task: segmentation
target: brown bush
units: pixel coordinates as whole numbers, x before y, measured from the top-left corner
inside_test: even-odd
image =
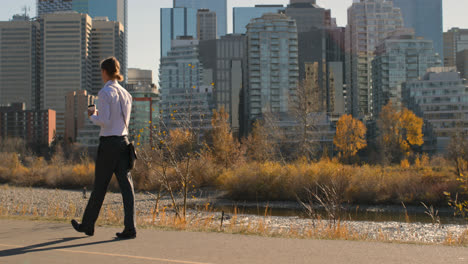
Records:
[[[371,204],[382,203],[389,203],[400,204],[401,202],[417,204],[423,202],[430,204],[443,204],[445,200],[443,192],[447,190],[456,190],[457,186],[456,179],[448,168],[434,168],[430,167],[420,168],[409,168],[398,166],[385,167],[377,166],[356,166],[344,165],[331,161],[322,160],[316,163],[308,163],[303,161],[292,164],[284,165],[275,162],[259,163],[249,163],[244,166],[225,171],[220,177],[220,186],[228,192],[228,196],[234,199],[249,200],[296,200],[297,196],[302,199],[306,199],[304,189],[312,190],[319,186],[326,186],[333,183],[338,192],[343,194],[344,200],[350,203],[367,203]]]

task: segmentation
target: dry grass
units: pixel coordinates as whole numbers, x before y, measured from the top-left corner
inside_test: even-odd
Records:
[[[468,245],[468,229],[461,234],[457,236],[450,233],[449,233],[445,239],[444,243],[445,245],[454,246],[464,246]]]
[[[391,166],[369,166],[345,165],[329,160],[324,160],[313,163],[302,161],[286,164],[275,162],[243,162],[230,169],[223,168],[216,164],[210,156],[201,156],[193,161],[191,168],[191,173],[194,179],[193,188],[198,188],[204,186],[216,186],[227,191],[230,199],[262,201],[282,200],[296,200],[298,196],[303,199],[308,198],[306,189],[313,190],[319,185],[326,186],[333,181],[344,202],[355,203],[383,204],[388,203],[399,204],[403,202],[407,204],[419,204],[423,202],[429,205],[446,205],[446,198],[444,192],[458,193],[458,186],[453,169],[446,163],[431,165],[427,160],[417,161],[415,166],[410,167],[397,165]],[[7,183],[18,186],[57,188],[80,188],[92,186],[94,177],[94,163],[88,160],[75,163],[63,161],[59,164],[45,161],[43,158],[31,157],[20,159],[17,154],[9,153],[0,153],[0,183]],[[149,169],[147,164],[140,162],[137,167],[132,173],[136,189],[142,191],[152,191],[159,190],[161,182],[154,170]],[[119,190],[114,178],[111,184],[111,190]],[[175,174],[169,170],[167,174]]]
[[[166,230],[192,231],[195,232],[215,232],[231,234],[252,235],[267,237],[274,237],[304,239],[339,240],[409,243],[409,242],[391,240],[381,231],[378,236],[371,236],[368,234],[363,234],[351,228],[345,223],[338,221],[335,223],[319,219],[311,220],[310,225],[302,228],[293,227],[283,228],[273,228],[268,225],[268,216],[267,212],[262,220],[246,220],[235,213],[230,220],[224,220],[224,225],[220,227],[220,220],[215,213],[210,212],[209,206],[207,204],[204,209],[208,211],[204,213],[196,213],[192,214],[185,220],[176,217],[171,208],[163,208],[160,213],[153,212],[147,213],[137,212],[137,224],[139,228],[154,228]],[[0,218],[5,218],[39,220],[66,222],[74,218],[80,218],[82,213],[72,201],[65,207],[60,205],[58,202],[53,201],[44,209],[39,209],[30,204],[25,203],[19,204],[13,207],[5,207],[3,203],[0,206]],[[123,208],[120,206],[105,206],[101,212],[97,225],[102,226],[114,226],[123,224]],[[443,244],[451,246],[468,246],[468,230],[462,234],[457,236],[449,233]]]
[[[85,161],[79,164],[65,163],[59,165],[55,165],[46,161],[42,158],[34,157],[29,157],[22,163],[17,154],[11,153],[0,153],[0,159],[2,162],[0,166],[0,182],[4,183],[8,183],[20,186],[32,186],[58,188],[69,188],[91,186],[94,180],[94,163]]]
[[[224,172],[219,178],[220,184],[229,194],[230,198],[246,200],[296,200],[297,194],[300,198],[307,199],[305,189],[314,190],[318,185],[326,186],[333,182],[337,191],[343,195],[343,200],[352,203],[365,203],[374,204],[389,203],[400,204],[401,202],[417,204],[424,202],[428,204],[447,204],[443,192],[447,190],[457,191],[457,183],[453,171],[448,167],[416,166],[412,167],[390,166],[385,167],[364,165],[360,166],[345,165],[327,160],[323,160],[316,163],[298,162],[285,165],[275,162],[257,163],[253,162]]]

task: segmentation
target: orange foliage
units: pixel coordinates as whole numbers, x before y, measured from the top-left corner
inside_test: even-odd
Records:
[[[229,122],[229,115],[223,107],[218,111],[214,109],[213,114],[212,121],[211,121],[213,129],[211,135],[212,144],[211,149],[211,155],[213,156],[216,163],[228,168],[238,161],[241,155],[242,156],[240,143],[233,137],[230,126]]]
[[[356,155],[358,151],[366,147],[367,145],[365,136],[367,130],[364,124],[360,121],[355,119],[350,115],[343,115],[339,120],[337,124],[336,134],[334,138],[334,143],[340,152],[340,156],[347,158]]]
[[[399,110],[390,103],[383,107],[378,120],[378,127],[381,138],[381,142],[385,148],[395,155],[393,158],[404,156],[405,157],[409,155],[411,150],[411,146],[420,146],[424,143],[422,130],[423,124],[423,119],[418,117],[411,111],[405,108]]]

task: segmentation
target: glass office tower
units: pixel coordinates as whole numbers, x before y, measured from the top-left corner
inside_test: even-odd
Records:
[[[192,8],[196,10],[201,9],[208,9],[215,12],[217,17],[217,34],[219,37],[223,36],[227,34],[227,0],[173,0],[173,7],[176,8],[184,7],[188,8]]]
[[[424,37],[425,39],[432,40],[434,45],[434,50],[443,58],[443,13],[442,0],[393,0],[394,6],[400,8],[403,18],[405,27],[414,29],[417,37]]]
[[[197,39],[197,10],[190,8],[161,8],[160,10],[161,14],[160,19],[161,19],[160,24],[161,29],[160,31],[161,37],[160,35],[161,46],[160,44],[161,52],[161,58],[167,56],[167,54],[171,48],[171,41],[176,39],[180,36],[191,36]]]
[[[51,13],[59,11],[68,11],[72,10],[72,1],[74,0],[37,0],[36,7],[37,12],[37,16],[40,17],[44,15],[45,14]]]
[[[246,26],[250,23],[252,19],[262,17],[263,14],[270,13],[277,13],[281,10],[285,10],[283,5],[257,5],[254,7],[233,7],[233,34],[245,34],[247,30],[246,31]]]

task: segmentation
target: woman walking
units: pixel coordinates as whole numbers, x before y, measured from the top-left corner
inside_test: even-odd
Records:
[[[100,91],[98,95],[98,99],[97,109],[89,108],[88,113],[89,119],[96,125],[101,126],[100,135],[100,140],[96,162],[94,187],[83,216],[82,223],[72,220],[72,226],[76,231],[84,233],[89,236],[93,236],[95,225],[107,191],[108,186],[113,174],[115,174],[122,194],[125,215],[124,222],[125,228],[122,233],[117,233],[116,236],[121,239],[131,239],[136,237],[134,194],[133,182],[130,173],[130,150],[128,136],[128,126],[130,119],[132,100],[132,96],[123,88],[119,85],[118,81],[123,81],[123,77],[120,73],[120,64],[116,58],[112,57],[105,60],[101,63],[101,71],[102,79],[105,85]]]

